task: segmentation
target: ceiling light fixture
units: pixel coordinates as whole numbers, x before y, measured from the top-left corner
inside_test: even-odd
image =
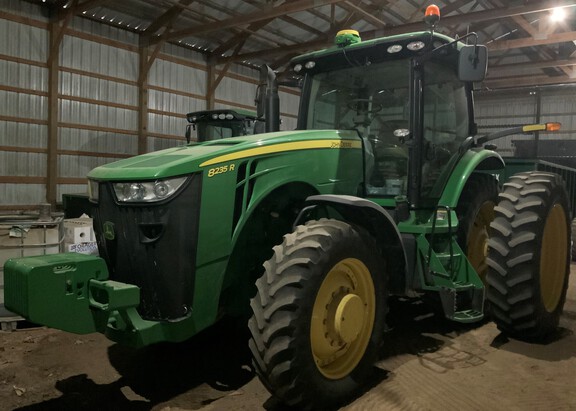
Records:
[[[553,7],[550,17],[551,21],[555,22],[559,22],[564,21],[564,20],[566,16],[566,12],[564,8],[562,7],[555,7],[554,9]]]

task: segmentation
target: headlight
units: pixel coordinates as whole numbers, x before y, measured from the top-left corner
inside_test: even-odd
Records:
[[[92,180],[88,180],[88,186],[89,200],[92,202],[98,203],[99,199],[99,183],[96,181]]]
[[[315,67],[316,63],[315,61],[309,61],[305,63],[304,67],[307,69],[311,69]]]
[[[188,177],[181,177],[171,179],[151,181],[147,182],[127,182],[113,183],[113,187],[118,201],[123,202],[155,202],[163,200],[171,196],[183,185],[187,178]]]
[[[407,45],[407,48],[412,51],[417,51],[422,49],[425,47],[425,43],[424,43],[421,41],[414,41],[416,42],[412,42]]]
[[[399,44],[395,44],[393,45],[392,45],[387,48],[387,52],[391,54],[393,54],[401,51],[403,47]]]

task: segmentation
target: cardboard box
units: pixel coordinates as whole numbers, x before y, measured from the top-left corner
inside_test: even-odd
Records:
[[[92,219],[90,218],[78,218],[74,219],[64,219],[64,239],[65,243],[71,244],[75,244],[95,241]]]

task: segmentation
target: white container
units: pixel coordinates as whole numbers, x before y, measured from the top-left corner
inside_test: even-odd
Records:
[[[64,219],[64,239],[65,243],[70,244],[75,244],[87,242],[91,242],[95,241],[92,219],[90,218],[77,218],[73,219]]]
[[[4,329],[6,324],[10,324],[17,319],[22,319],[4,308],[4,263],[11,258],[15,258],[51,254],[56,254],[62,251],[63,239],[61,234],[62,230],[62,218],[58,217],[48,221],[17,219],[11,220],[8,216],[0,221],[0,322]]]

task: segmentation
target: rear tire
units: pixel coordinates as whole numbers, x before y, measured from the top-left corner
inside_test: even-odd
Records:
[[[572,219],[572,261],[576,261],[576,217],[573,221]]]
[[[512,176],[508,182],[504,184],[503,191],[499,196],[500,201],[495,209],[495,218],[491,226],[493,230],[489,243],[488,271],[487,275],[488,289],[488,297],[493,317],[499,329],[513,337],[530,340],[543,339],[557,328],[566,296],[570,264],[570,232],[569,211],[566,191],[561,177],[555,174],[542,172],[526,172]]]
[[[458,243],[464,252],[484,284],[486,284],[486,274],[488,269],[487,260],[488,242],[490,231],[490,224],[494,219],[494,208],[498,201],[498,182],[493,176],[486,174],[472,174],[465,187],[462,193],[457,206],[456,211],[459,221],[459,226],[457,234]]]
[[[383,261],[374,240],[362,229],[340,221],[323,219],[318,221],[310,221],[285,237],[281,245],[274,247],[274,256],[264,264],[266,273],[256,282],[258,293],[251,302],[253,315],[248,324],[252,337],[248,345],[253,354],[255,370],[265,386],[286,404],[303,409],[322,409],[339,404],[352,396],[365,381],[371,370],[383,337],[385,316],[387,307]]]

